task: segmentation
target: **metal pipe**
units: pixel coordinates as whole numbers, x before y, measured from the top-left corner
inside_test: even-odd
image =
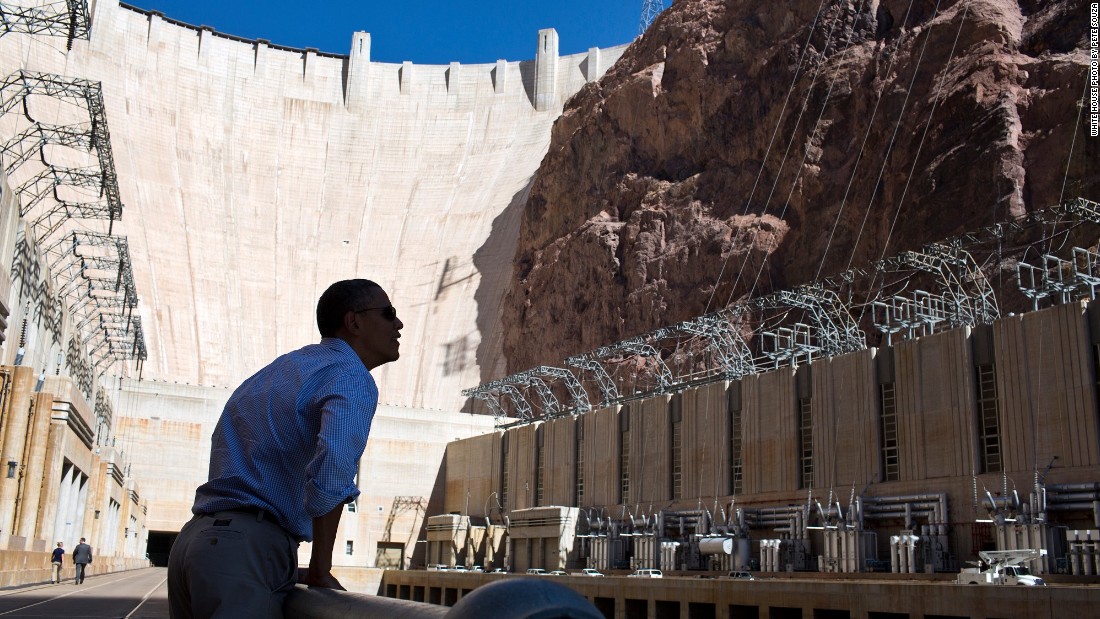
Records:
[[[866,517],[870,520],[895,519],[902,519],[908,517],[911,519],[914,515],[920,517],[931,518],[931,513],[929,511],[916,510],[908,513],[904,511],[897,511],[881,512],[873,514],[870,514]]]
[[[1049,505],[1047,509],[1051,511],[1089,510],[1093,510],[1095,502],[1078,502],[1074,503],[1060,503]]]
[[[1051,504],[1062,502],[1078,501],[1085,500],[1095,500],[1100,499],[1100,492],[1071,492],[1069,493],[1051,493],[1049,496],[1049,500]]]
[[[938,512],[940,504],[932,502],[926,502],[924,503],[902,503],[890,505],[870,505],[865,507],[868,513],[874,513],[886,511],[895,511],[909,505],[913,510]]]
[[[899,495],[894,495],[879,497],[872,496],[864,497],[864,503],[899,502],[939,501],[947,496],[943,493],[933,493],[931,494]]]
[[[1046,486],[1047,490],[1057,493],[1057,492],[1066,490],[1071,491],[1087,491],[1100,493],[1100,482],[1091,482],[1087,483],[1061,484],[1053,484]]]

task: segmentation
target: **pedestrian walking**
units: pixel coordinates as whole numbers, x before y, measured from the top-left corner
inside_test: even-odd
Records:
[[[76,569],[75,584],[81,584],[84,582],[86,566],[92,562],[92,551],[90,546],[85,543],[85,538],[82,537],[79,544],[73,549],[73,559]]]
[[[53,550],[51,559],[52,571],[52,584],[59,584],[61,581],[61,572],[64,554],[63,543],[59,541],[55,549]]]

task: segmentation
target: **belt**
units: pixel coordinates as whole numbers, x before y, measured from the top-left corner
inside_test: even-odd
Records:
[[[196,515],[197,518],[214,518],[216,514],[230,512],[254,515],[257,522],[267,521],[283,529],[284,533],[296,542],[301,543],[306,541],[306,539],[290,533],[279,524],[278,520],[273,513],[262,508],[254,506],[241,506],[228,509],[224,509],[211,512],[203,512]],[[217,521],[214,526],[218,526]]]
[[[255,506],[241,506],[228,509],[218,510],[214,512],[210,512],[200,513],[199,516],[204,517],[213,517],[215,514],[225,512],[233,512],[254,515],[257,521],[269,520],[273,522],[277,522],[271,513],[266,510]]]

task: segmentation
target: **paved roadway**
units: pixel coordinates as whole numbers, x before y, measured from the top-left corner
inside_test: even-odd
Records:
[[[166,568],[147,568],[139,570],[97,576],[89,575],[81,585],[74,585],[71,579],[60,585],[45,584],[0,590],[0,619],[27,618],[104,619],[168,619]],[[94,570],[94,564],[88,568]]]

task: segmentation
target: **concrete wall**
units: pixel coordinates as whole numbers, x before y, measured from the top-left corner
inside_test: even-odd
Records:
[[[491,432],[494,419],[484,416],[381,405],[376,412],[366,450],[360,464],[359,485],[361,493],[354,510],[346,512],[342,517],[333,564],[351,567],[374,567],[378,541],[404,544],[407,566],[415,552],[425,514],[462,510],[444,502],[444,455],[448,442],[456,438]],[[126,416],[121,417],[120,445],[135,461],[149,501],[149,528],[154,531],[176,532],[190,518],[195,489],[207,479],[211,434],[230,391],[222,388],[135,381],[124,386]],[[304,543],[299,553],[306,563],[312,548]],[[345,552],[347,541],[352,541],[352,555]],[[464,494],[456,489],[459,503]],[[155,435],[156,441],[143,438]]]
[[[744,450],[744,493],[753,494],[791,490],[798,487],[798,464],[796,444],[797,428],[795,412],[797,405],[793,370],[781,369],[772,372],[746,377],[741,380],[742,414]]]
[[[1100,309],[1095,305],[1070,304],[1003,319],[995,324],[993,334],[996,355],[998,402],[1003,413],[1002,432],[1005,438],[1005,468],[1010,471],[1041,470],[1057,455],[1057,467],[1096,466],[1098,437],[1095,364],[1096,357],[1088,322],[1088,312]]]
[[[861,486],[872,480],[881,480],[879,469],[880,456],[876,447],[879,443],[879,397],[874,361],[879,351],[870,349],[812,363],[812,410],[814,426],[813,450],[816,456],[815,484],[821,488]]]
[[[896,373],[897,407],[900,440],[899,453],[902,480],[916,480],[973,474],[974,470],[971,442],[975,436],[974,424],[976,419],[974,359],[969,339],[970,329],[957,329],[915,340],[906,341],[894,347]]]
[[[4,455],[0,471],[0,581],[6,585],[49,581],[49,555],[59,540],[70,553],[81,537],[86,537],[101,570],[116,571],[144,566],[147,504],[142,501],[140,484],[124,476],[116,449],[93,444],[89,420],[94,412],[68,377],[50,376],[40,383],[38,374],[28,366],[0,366],[0,444]]]
[[[7,587],[50,582],[52,576],[51,553],[47,551],[28,551],[0,550],[0,587]],[[88,567],[86,575],[120,572],[148,567],[149,563],[145,559],[101,557],[93,555],[93,563]],[[62,569],[62,578],[72,580],[75,576],[75,568],[68,555]],[[67,552],[71,552],[72,548],[66,545]]]
[[[544,422],[544,442],[542,455],[545,459],[544,474],[544,500],[541,505],[575,505],[577,423],[571,418],[559,418]]]
[[[729,411],[728,382],[720,381],[697,389],[687,390],[673,397],[680,397],[683,414],[682,472],[683,476],[682,497],[712,497],[728,494],[730,485]]]
[[[584,478],[585,492],[583,505],[590,506],[615,505],[620,503],[619,490],[621,436],[620,429],[620,407],[596,409],[578,418],[578,422],[584,426]]]
[[[493,432],[463,440],[447,443],[443,466],[445,483],[443,513],[462,513],[468,509],[467,499],[481,502],[472,513],[484,516],[493,511],[497,498],[494,493],[499,494],[500,482],[501,452],[500,441],[503,433]]]

